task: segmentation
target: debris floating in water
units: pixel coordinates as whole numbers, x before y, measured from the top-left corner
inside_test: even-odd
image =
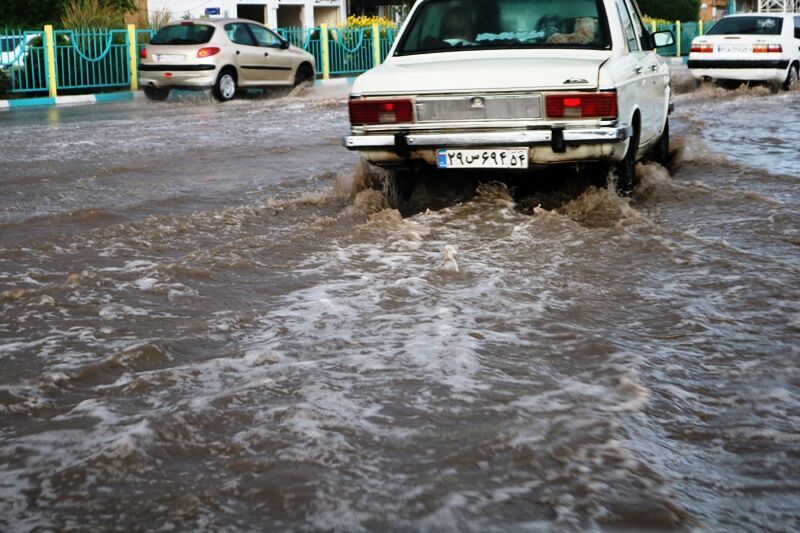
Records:
[[[454,273],[460,273],[460,271],[456,258],[458,254],[458,250],[455,246],[451,245],[447,245],[444,249],[444,261],[440,271]]]

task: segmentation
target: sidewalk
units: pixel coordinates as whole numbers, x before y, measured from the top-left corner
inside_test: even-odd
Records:
[[[80,105],[100,103],[108,103],[132,100],[137,97],[142,93],[127,91],[116,93],[105,93],[90,95],[77,95],[53,97],[47,97],[25,98],[6,100],[0,100],[0,111],[23,108],[70,105]]]
[[[98,103],[112,103],[144,98],[144,94],[140,91],[120,91],[122,92],[104,93],[89,95],[76,95],[52,97],[41,97],[0,100],[0,111],[34,107],[46,107],[93,104]],[[322,87],[352,85],[356,77],[347,78],[334,78],[326,80],[315,80],[315,86]]]

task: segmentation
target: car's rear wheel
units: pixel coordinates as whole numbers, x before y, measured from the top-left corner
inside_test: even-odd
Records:
[[[795,62],[790,68],[788,73],[787,78],[782,87],[786,90],[791,90],[796,87],[800,84],[800,66]]]
[[[637,156],[639,147],[640,131],[638,120],[636,120],[633,127],[634,129],[633,134],[630,140],[628,149],[624,158],[615,168],[616,180],[615,184],[616,190],[621,196],[629,196],[633,191],[636,181],[636,170]]]
[[[314,73],[313,69],[310,65],[306,64],[301,64],[298,68],[295,75],[294,84],[292,84],[296,87],[304,83],[309,82],[307,83],[313,82],[314,77]]]
[[[650,160],[666,167],[668,165],[670,157],[670,142],[669,119],[667,119],[663,132],[657,143],[653,147],[649,155]]]
[[[224,69],[219,75],[212,91],[214,96],[218,101],[223,102],[230,101],[235,97],[237,90],[236,72],[231,69]]]
[[[161,87],[149,86],[143,87],[143,91],[146,97],[151,100],[156,101],[163,101],[167,99],[170,93],[170,89]]]

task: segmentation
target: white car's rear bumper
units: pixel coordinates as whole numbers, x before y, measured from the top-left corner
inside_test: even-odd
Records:
[[[578,162],[621,161],[628,146],[622,143],[632,136],[632,128],[627,126],[608,126],[606,127],[564,129],[560,128],[512,131],[426,133],[354,135],[343,138],[345,148],[360,152],[370,162],[380,165],[395,165],[415,159],[425,160],[428,164],[435,164],[437,151],[443,148],[488,148],[529,147],[529,162],[541,165]]]
[[[789,60],[729,60],[695,59],[689,59],[688,66],[693,76],[698,79],[706,77],[718,79],[725,79],[747,81],[784,81],[787,75],[787,70],[789,66]]]

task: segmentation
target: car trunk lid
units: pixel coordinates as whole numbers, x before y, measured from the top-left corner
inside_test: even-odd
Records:
[[[550,90],[593,90],[598,88],[599,69],[611,54],[595,53],[589,58],[562,54],[556,57],[547,53],[532,51],[522,55],[512,56],[513,50],[504,55],[464,52],[462,57],[454,58],[453,53],[397,58],[369,72],[356,82],[353,92],[367,96],[372,95],[486,93]]]

